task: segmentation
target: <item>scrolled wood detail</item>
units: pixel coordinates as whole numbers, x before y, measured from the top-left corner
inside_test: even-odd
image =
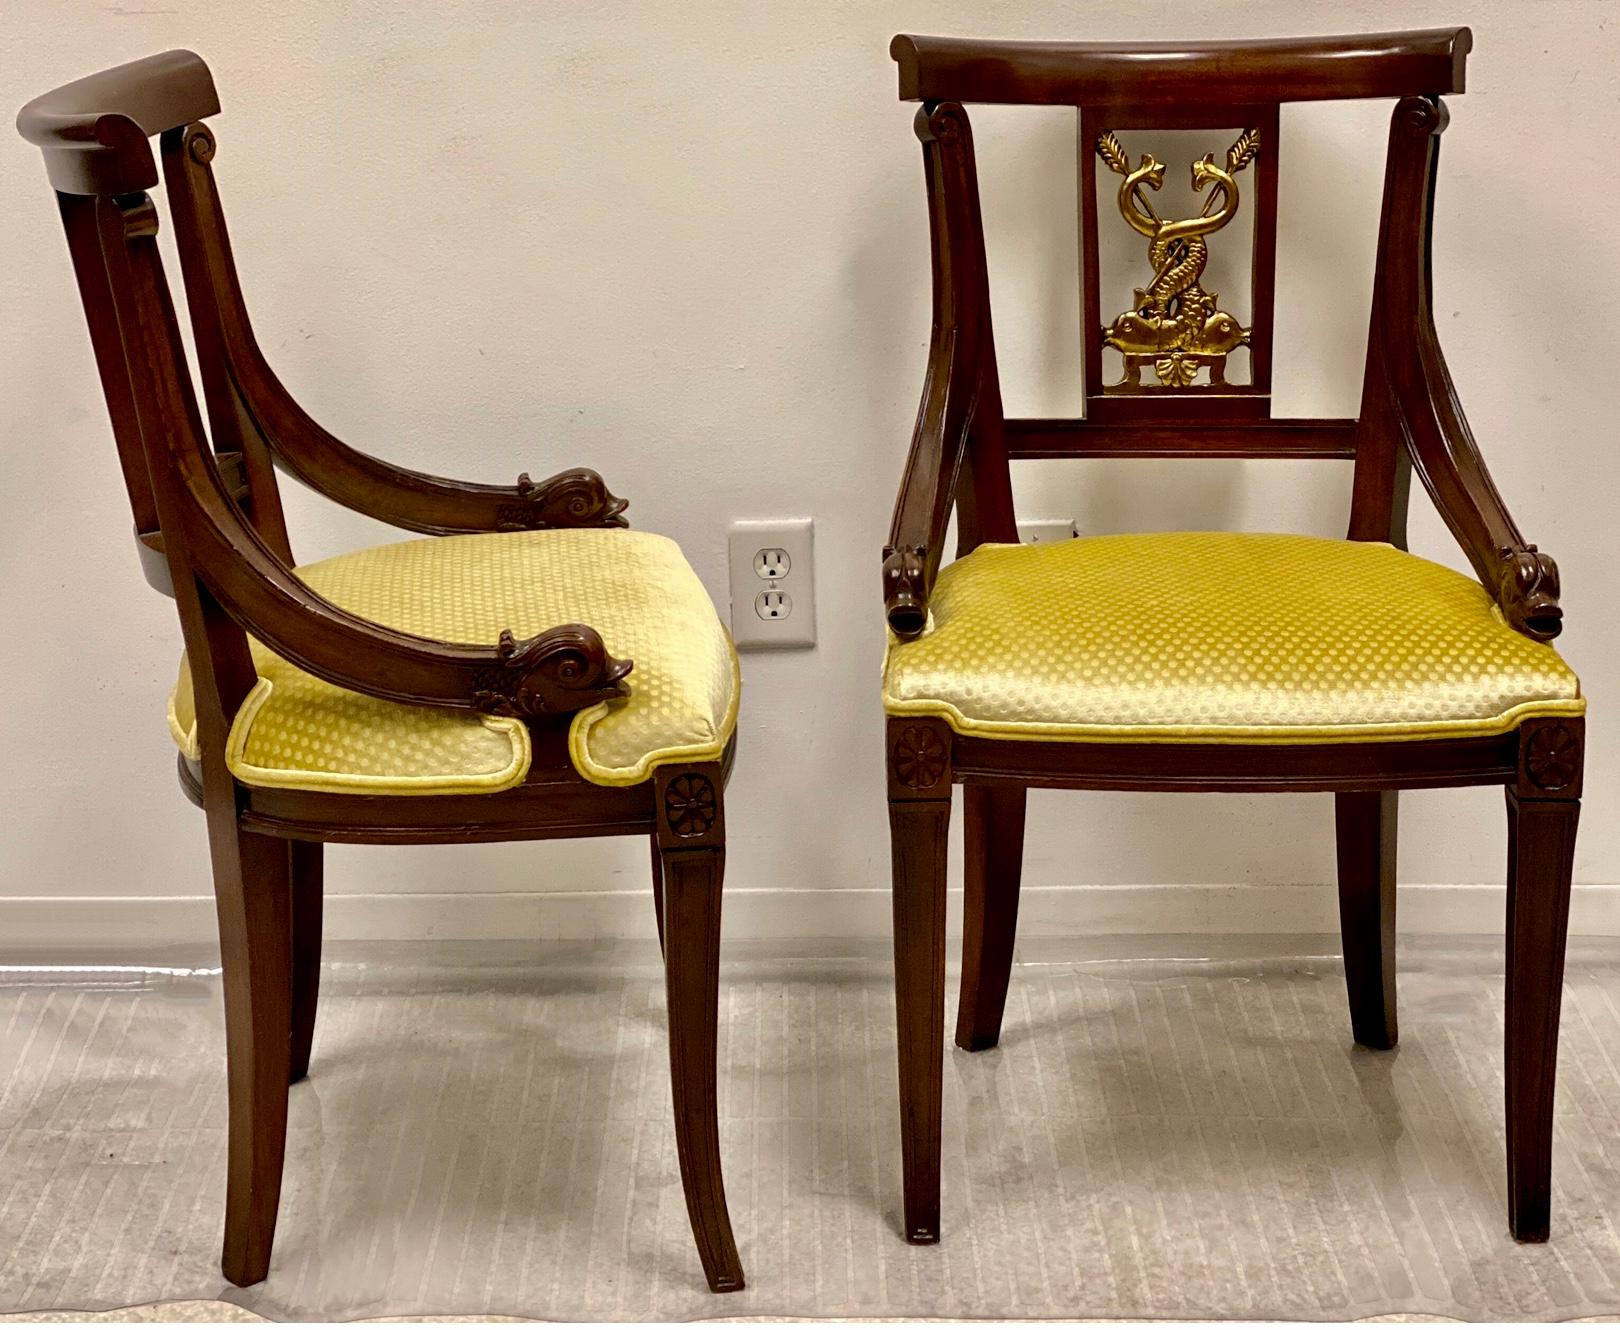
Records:
[[[1437,148],[1434,138],[1447,128],[1448,112],[1436,97],[1407,97],[1398,104],[1392,120],[1375,301],[1364,402],[1380,402],[1397,417],[1413,467],[1509,625],[1533,640],[1548,641],[1559,634],[1562,624],[1557,564],[1524,538],[1495,487],[1466,418],[1439,341],[1433,314],[1431,241]]]
[[[474,708],[489,714],[525,718],[572,713],[602,702],[629,695],[623,680],[633,667],[633,661],[616,659],[607,652],[599,632],[583,624],[558,625],[530,639],[519,641],[509,629],[501,633],[496,650],[501,663],[495,670],[482,672],[472,698]]]
[[[217,142],[210,128],[201,121],[186,126],[183,136],[183,140],[186,151],[191,160],[200,165],[209,165],[214,158],[217,150]]]
[[[918,136],[925,141],[932,139],[945,144],[954,144],[968,133],[966,111],[959,102],[945,101],[932,108],[922,107],[916,121]]]
[[[1557,564],[1552,557],[1530,546],[1500,550],[1501,570],[1497,588],[1497,600],[1509,624],[1518,631],[1538,641],[1550,641],[1560,633],[1562,625],[1562,610],[1559,604],[1560,582]]]
[[[718,815],[718,798],[713,784],[706,775],[696,772],[686,772],[673,778],[664,789],[664,816],[672,833],[683,839],[694,839],[706,835],[714,825]]]
[[[536,483],[526,472],[519,475],[514,492],[515,501],[499,504],[496,514],[498,531],[512,531],[557,528],[611,527],[621,528],[629,525],[622,515],[628,506],[627,501],[612,494],[601,475],[590,468],[573,468]]]
[[[921,634],[927,622],[926,552],[923,546],[915,545],[899,548],[885,547],[882,569],[884,599],[887,619],[892,630],[902,639],[912,639]]]
[[[1410,96],[1401,99],[1397,106],[1396,117],[1403,127],[1416,133],[1432,135],[1443,133],[1449,122],[1449,111],[1440,99],[1421,96]]]

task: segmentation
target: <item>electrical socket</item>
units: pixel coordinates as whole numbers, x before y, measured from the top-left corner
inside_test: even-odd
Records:
[[[766,547],[755,552],[753,563],[754,571],[759,578],[770,581],[778,581],[785,578],[791,570],[791,558],[785,549],[778,547]]]
[[[1016,525],[1020,541],[1025,544],[1046,543],[1074,538],[1079,534],[1075,519],[1035,518],[1018,521]]]
[[[764,620],[774,620],[785,619],[791,615],[793,607],[792,599],[785,592],[778,590],[761,591],[756,598],[754,608],[758,617]]]
[[[814,647],[816,640],[812,518],[765,521],[738,521],[731,524],[728,541],[732,636],[739,650],[763,650]]]

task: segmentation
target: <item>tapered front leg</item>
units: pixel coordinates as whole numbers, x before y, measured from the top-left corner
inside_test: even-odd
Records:
[[[944,1025],[944,968],[947,844],[951,804],[950,732],[940,724],[891,718],[888,725],[889,801],[893,882],[893,916],[905,1237],[911,1243],[934,1243],[940,1237],[940,1175]]]
[[[292,955],[291,1040],[289,1078],[295,1084],[308,1074],[318,1004],[322,942],[324,889],[323,848],[320,842],[288,841],[291,899]]]
[[[665,962],[673,1104],[678,1156],[690,1223],[709,1287],[718,1293],[743,1289],[745,1282],[730,1223],[722,1176],[718,1124],[716,1073],[721,900],[725,839],[722,799],[723,778],[717,763],[658,772],[656,776],[658,871],[663,908],[661,936]]]
[[[993,1048],[999,1041],[1014,949],[1020,889],[1027,791],[1017,787],[965,785],[963,789],[964,819],[964,895],[962,969],[955,1043],[968,1052]]]
[[[1398,1041],[1396,986],[1397,793],[1393,791],[1356,791],[1335,795],[1338,878],[1344,966],[1355,1042],[1374,1049],[1392,1049]]]
[[[657,933],[661,955],[664,950],[664,895],[662,853],[656,832],[650,839],[651,845],[651,859],[653,902],[655,913]]]
[[[1509,1226],[1514,1237],[1523,1242],[1543,1242],[1549,1236],[1551,1165],[1557,1049],[1570,896],[1582,772],[1584,735],[1582,722],[1543,720],[1522,726],[1519,777],[1507,793],[1509,832],[1506,935],[1505,1070]]]
[[[209,810],[209,827],[222,959],[228,1069],[228,1176],[222,1272],[233,1283],[243,1287],[264,1280],[269,1268],[281,1188],[291,1061],[292,929],[289,855],[286,841],[241,831],[232,810]]]

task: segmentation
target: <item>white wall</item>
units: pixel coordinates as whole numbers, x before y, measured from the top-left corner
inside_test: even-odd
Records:
[[[1615,339],[1619,27],[1606,1],[1430,3],[878,3],[621,5],[170,1],[162,5],[10,0],[0,31],[0,103],[10,107],[61,81],[142,54],[186,44],[210,61],[222,93],[217,169],[262,342],[294,392],[339,435],[409,466],[491,482],[588,463],[631,499],[634,523],[676,536],[722,606],[728,520],[809,513],[819,524],[820,646],[812,653],[748,656],[729,869],[736,932],[881,933],[887,853],[880,767],[878,558],[920,385],[928,327],[927,254],[919,154],[885,48],[895,30],[1077,38],[1277,35],[1472,22],[1477,46],[1444,143],[1435,264],[1440,321],[1456,379],[1500,486],[1525,530],[1560,560],[1569,628],[1560,642],[1594,701],[1577,921],[1620,925],[1597,889],[1620,882],[1617,751],[1607,717],[1617,678]],[[0,473],[4,630],[0,635],[0,944],[62,947],[207,935],[202,821],[177,792],[162,706],[179,647],[172,608],[139,579],[117,467],[62,239],[35,150],[0,133]],[[1329,798],[1036,794],[1025,878],[1031,885],[1250,884],[1248,892],[1037,893],[1045,928],[1333,925]],[[1354,412],[1387,105],[1285,110],[1279,384],[1283,412]],[[635,841],[332,853],[338,931],[470,934],[646,931],[644,847]],[[987,109],[976,115],[1009,411],[1037,415],[1079,407],[1072,112]],[[1046,463],[1017,473],[1026,512],[1079,518],[1085,531],[1201,525],[1342,533],[1350,479],[1346,463]],[[1498,791],[1413,794],[1403,801],[1402,880],[1413,883],[1500,884],[1505,837]],[[388,535],[287,483],[297,552],[307,560]],[[1495,926],[1489,891],[1432,894],[1407,920],[1433,927]],[[1421,493],[1415,499],[1414,550],[1465,567]]]

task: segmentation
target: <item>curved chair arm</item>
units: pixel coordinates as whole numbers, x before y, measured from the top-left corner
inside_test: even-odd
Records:
[[[401,528],[429,534],[576,527],[624,527],[626,502],[612,494],[596,471],[575,467],[535,483],[525,472],[513,486],[467,483],[396,466],[347,445],[316,422],[297,402],[271,368],[254,335],[236,272],[227,228],[211,168],[217,142],[209,126],[191,122],[165,131],[162,142],[166,184],[175,214],[177,240],[211,416],[217,435],[247,427],[260,437],[285,469],[334,501]]]
[[[1421,234],[1416,245],[1400,243],[1391,226],[1383,239],[1379,262],[1387,274],[1386,290],[1375,313],[1380,335],[1374,340],[1385,362],[1397,412],[1413,464],[1441,514],[1511,627],[1533,639],[1546,642],[1557,636],[1563,624],[1556,562],[1524,539],[1491,478],[1462,409],[1441,348],[1433,317],[1430,248],[1433,188],[1439,136],[1448,122],[1444,106],[1435,99],[1412,97],[1399,102],[1394,114],[1387,188],[1394,193],[1386,216],[1421,219]]]
[[[1511,627],[1536,640],[1548,641],[1559,635],[1562,627],[1559,574],[1555,560],[1524,539],[1496,488],[1461,407],[1431,319],[1426,319],[1416,342],[1429,410],[1416,412],[1412,436],[1414,464],[1445,519]]]
[[[909,640],[921,634],[927,623],[928,602],[946,535],[956,478],[971,413],[952,386],[957,379],[957,331],[936,326],[922,398],[894,514],[889,542],[884,549],[882,576],[886,619],[898,637]]]
[[[568,714],[629,693],[623,681],[634,663],[609,656],[599,632],[584,624],[562,624],[520,641],[507,629],[493,646],[459,645],[405,633],[354,615],[314,591],[275,555],[226,494],[212,465],[198,453],[174,450],[189,500],[185,539],[195,575],[243,629],[286,660],[340,688],[402,702],[474,710],[497,715],[531,718]]]
[[[913,123],[922,147],[929,204],[933,283],[933,330],[925,383],[882,568],[885,611],[889,627],[902,639],[916,638],[926,627],[929,597],[938,568],[988,359],[993,356],[985,261],[971,129],[966,112],[958,102],[921,106]]]
[[[157,248],[158,217],[149,197],[143,193],[99,200],[97,219],[129,368],[142,389],[135,396],[174,584],[190,577],[203,585],[241,628],[289,662],[339,687],[395,701],[530,718],[568,714],[629,692],[623,682],[633,663],[612,658],[595,629],[579,624],[557,625],[521,642],[506,630],[494,646],[453,644],[408,634],[354,615],[305,585],[244,517],[208,447],[184,371],[183,355]]]

